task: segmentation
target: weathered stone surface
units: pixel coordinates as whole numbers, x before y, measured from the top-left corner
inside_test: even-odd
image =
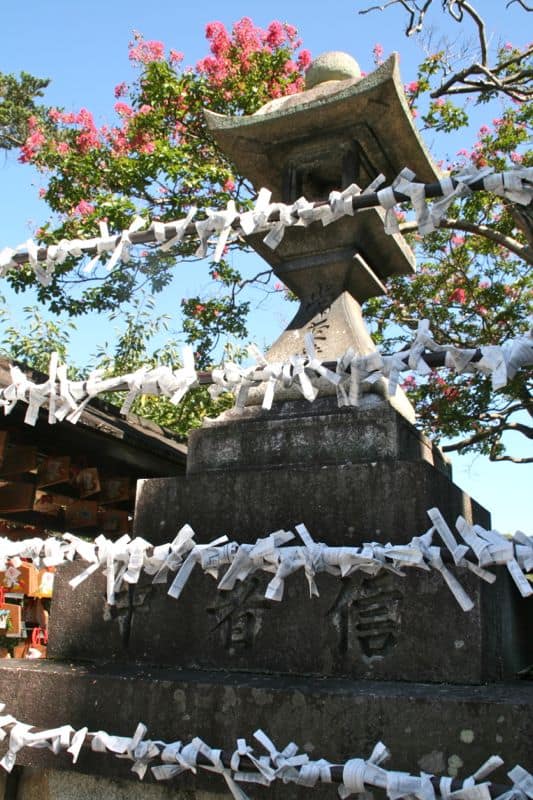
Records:
[[[459,514],[486,527],[490,526],[490,514],[465,494],[444,475],[426,462],[392,461],[364,464],[296,466],[287,468],[233,470],[196,474],[186,477],[140,481],[138,485],[134,533],[156,544],[172,540],[181,526],[189,522],[197,533],[199,542],[206,542],[224,533],[238,541],[249,542],[281,528],[288,529],[303,521],[316,540],[332,545],[357,545],[365,541],[404,543],[431,527],[426,510],[437,505],[452,525]]]
[[[178,793],[174,786],[142,782],[134,783],[130,780],[116,778],[112,780],[101,775],[88,775],[74,771],[25,767],[19,782],[16,800],[93,800],[97,797],[107,800],[178,800],[178,798],[194,800],[227,800],[227,794],[222,793],[218,794],[213,793],[184,791]]]
[[[439,175],[412,119],[404,93],[397,54],[393,54],[381,67],[358,81],[351,80],[327,83],[269,105],[263,112],[250,116],[229,117],[205,110],[207,123],[224,152],[253,183],[256,188],[266,186],[273,191],[275,200],[283,199],[284,166],[291,161],[300,167],[304,160],[306,145],[309,155],[317,150],[317,141],[320,141],[320,152],[340,161],[344,154],[342,144],[356,140],[364,154],[360,167],[363,173],[370,161],[372,173],[362,174],[362,187],[382,171],[391,181],[405,165],[411,166],[421,181],[435,180]],[[334,188],[344,189],[340,182]]]
[[[48,655],[53,658],[91,660],[99,658],[106,661],[128,660],[127,646],[130,630],[130,599],[128,590],[119,593],[117,597],[117,605],[113,610],[112,620],[106,608],[106,588],[105,577],[98,575],[91,576],[75,590],[67,582],[87,566],[85,562],[78,561],[59,568],[54,583],[53,611],[50,616],[49,625],[49,642]]]
[[[334,293],[337,297],[343,289],[349,292],[361,303],[370,297],[386,293],[382,281],[395,274],[412,274],[415,270],[415,259],[411,249],[400,234],[394,234],[383,239],[384,213],[380,208],[372,208],[365,211],[363,215],[342,218],[326,228],[316,221],[306,228],[294,227],[288,229],[280,245],[274,250],[263,243],[264,233],[249,236],[248,241],[264,260],[272,266],[279,278],[301,298],[309,298],[321,290],[331,300]],[[358,253],[363,261],[357,258]]]
[[[303,570],[287,579],[283,602],[266,601],[264,591],[270,577],[262,574],[249,579],[230,592],[218,592],[214,580],[199,570],[192,575],[179,601],[168,597],[167,586],[152,585],[147,576],[129,593],[111,621],[103,622],[105,577],[93,575],[84,591],[73,592],[67,583],[76,567],[68,566],[57,575],[51,618],[49,656],[60,659],[135,662],[191,668],[256,671],[350,677],[354,679],[471,683],[510,678],[531,662],[533,651],[527,632],[526,601],[520,599],[506,571],[500,567],[495,585],[487,585],[463,569],[457,570],[457,576],[476,605],[468,614],[462,611],[438,574],[408,569],[405,579],[385,572],[374,578],[361,574],[342,581],[329,575],[316,576],[320,597],[310,600]],[[78,593],[82,601],[71,604]]]
[[[305,85],[307,90],[311,89],[317,84],[333,80],[343,80],[357,78],[361,78],[361,71],[357,62],[353,57],[343,52],[337,51],[331,51],[321,54],[313,60],[306,73],[305,80]]]
[[[497,751],[510,767],[517,763],[532,771],[531,731],[533,726],[533,693],[526,683],[470,687],[397,683],[362,682],[213,672],[143,669],[113,669],[62,664],[3,661],[0,665],[0,696],[5,700],[9,713],[43,728],[68,722],[77,728],[87,724],[90,730],[103,729],[120,735],[131,735],[139,719],[148,725],[149,737],[171,741],[199,736],[212,746],[231,749],[239,736],[253,742],[253,732],[261,727],[281,749],[289,741],[295,741],[315,758],[324,757],[337,764],[352,756],[367,756],[380,738],[393,749],[390,768],[418,772],[420,760],[443,765],[446,772],[454,774],[461,762],[460,775],[469,775],[492,753]],[[131,764],[108,756],[83,751],[77,769],[82,772],[132,778]],[[73,770],[69,758],[56,756],[47,751],[24,750],[20,754],[20,763],[31,766]],[[274,784],[268,797],[309,797],[309,790]],[[203,775],[194,780],[181,777],[176,785],[187,787],[208,785],[221,792],[220,777],[206,784]],[[325,795],[318,791],[312,797],[333,797],[332,786]],[[504,769],[493,776],[497,782],[505,779]]]
[[[375,397],[363,397],[361,407],[338,408],[337,399],[320,397],[313,404],[306,401],[278,403],[269,411],[254,407],[228,411],[215,420],[205,420],[202,428],[190,432],[187,465],[188,475],[217,470],[322,465],[348,465],[360,462],[426,461],[451,478],[451,468],[440,450],[388,404]]]
[[[349,55],[335,53],[326,57],[326,75],[319,59],[309,72],[310,88],[294,97],[274,100],[253,116],[226,117],[206,110],[207,123],[223,151],[252,182],[257,190],[265,186],[273,192],[273,199],[293,204],[301,195],[312,201],[326,200],[332,191],[338,191],[354,184],[365,187],[381,173],[390,181],[408,164],[422,179],[435,180],[437,173],[412,121],[399,74],[396,55],[367,77],[320,82],[328,76],[338,78],[357,74],[357,66]],[[390,275],[409,274],[414,271],[414,255],[401,234],[386,235],[383,230],[385,211],[374,207],[362,213],[340,218],[328,226],[317,220],[305,227],[290,226],[275,249],[264,243],[264,232],[249,236],[250,245],[273,267],[276,274],[301,300],[300,311],[266,357],[272,361],[291,354],[297,329],[301,336],[318,328],[323,321],[330,330],[321,339],[321,356],[329,360],[338,357],[351,345],[364,354],[357,346],[364,337],[357,307],[343,299],[350,294],[358,303],[387,292],[384,282]],[[312,311],[319,295],[322,308],[320,314]]]

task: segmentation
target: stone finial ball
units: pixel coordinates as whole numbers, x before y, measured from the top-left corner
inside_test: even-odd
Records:
[[[348,54],[340,51],[332,51],[321,54],[313,61],[306,72],[305,79],[305,88],[308,90],[319,84],[329,81],[340,80],[357,79],[361,77],[361,70],[356,60]]]

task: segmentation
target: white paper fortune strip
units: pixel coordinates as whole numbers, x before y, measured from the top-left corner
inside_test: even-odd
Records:
[[[72,755],[74,765],[84,744],[96,753],[107,754],[133,762],[131,769],[142,780],[149,768],[157,781],[168,780],[187,771],[197,774],[198,769],[216,773],[222,776],[235,800],[249,800],[239,784],[248,783],[270,786],[276,780],[312,788],[321,783],[341,782],[337,792],[342,800],[353,794],[362,794],[372,787],[383,789],[389,800],[410,800],[414,797],[424,800],[490,800],[492,784],[483,780],[504,763],[499,756],[491,755],[471,777],[456,782],[452,792],[452,778],[441,778],[425,773],[417,775],[386,769],[381,765],[391,756],[388,749],[381,741],[376,744],[369,758],[353,758],[342,764],[335,764],[325,759],[313,760],[292,741],[281,752],[263,730],[256,730],[253,736],[264,752],[256,753],[244,738],[238,739],[233,752],[212,748],[199,737],[194,737],[189,743],[146,739],[147,726],[139,722],[132,737],[112,735],[103,730],[90,732],[86,726],[76,730],[70,724],[40,731],[8,714],[0,716],[0,741],[8,737],[8,749],[0,764],[6,771],[11,772],[16,762],[17,753],[24,748],[46,748],[56,755],[64,751]],[[503,797],[512,796],[514,800],[526,800],[533,797],[533,776],[519,764],[507,773],[511,783]],[[5,710],[5,704],[0,703],[0,714]]]
[[[210,373],[212,384],[210,391],[215,396],[224,390],[234,393],[236,408],[244,407],[250,387],[265,384],[262,408],[271,409],[277,388],[295,386],[310,403],[317,397],[317,381],[325,380],[336,387],[339,406],[358,406],[361,384],[371,384],[384,377],[388,378],[388,392],[390,396],[395,394],[401,372],[410,370],[424,377],[431,371],[424,358],[430,353],[443,353],[444,366],[457,372],[480,372],[491,377],[494,391],[502,389],[521,367],[533,364],[533,330],[499,345],[480,347],[481,359],[475,362],[476,349],[463,350],[450,346],[437,344],[432,337],[427,320],[421,320],[411,347],[383,357],[379,352],[363,356],[356,355],[351,348],[337,359],[335,372],[328,368],[316,357],[313,335],[305,334],[303,345],[305,353],[293,355],[284,362],[269,362],[254,344],[248,348],[256,363],[253,367],[244,367],[229,361]],[[172,403],[178,404],[190,388],[199,385],[192,348],[185,345],[182,351],[183,367],[174,371],[168,367],[142,367],[134,373],[104,379],[100,371],[92,372],[87,381],[71,381],[67,379],[67,367],[58,363],[56,352],[51,354],[49,379],[41,384],[34,383],[16,366],[11,367],[12,384],[0,390],[0,405],[8,415],[19,400],[28,403],[25,423],[36,425],[39,409],[48,405],[50,424],[65,419],[76,424],[89,401],[101,393],[112,391],[128,391],[120,412],[127,414],[136,397],[144,394],[168,397]]]
[[[412,202],[420,233],[424,235],[435,230],[452,202],[457,198],[470,194],[473,184],[520,205],[528,205],[533,198],[533,167],[519,167],[497,174],[490,167],[479,170],[472,166],[453,176],[439,181],[441,197],[430,206],[427,201],[425,184],[417,183],[411,170],[404,168],[389,187],[379,188],[386,180],[381,174],[362,192],[355,183],[340,192],[332,192],[327,203],[313,203],[302,197],[291,205],[270,202],[271,192],[261,188],[253,210],[239,215],[232,199],[224,209],[205,208],[205,218],[196,222],[193,230],[199,242],[197,257],[206,257],[211,239],[215,244],[213,259],[216,263],[221,259],[225,246],[231,237],[267,231],[264,242],[274,250],[282,241],[287,227],[308,225],[318,221],[328,225],[344,216],[354,214],[353,197],[377,193],[374,204],[385,209],[384,229],[387,234],[397,234],[398,226],[394,212],[397,206],[405,202],[396,200],[394,192],[400,192]],[[20,264],[15,257],[25,253],[24,260],[34,271],[39,282],[47,286],[52,279],[55,266],[63,263],[68,256],[81,257],[89,251],[97,251],[83,270],[90,273],[104,253],[112,252],[106,268],[110,271],[119,263],[129,263],[133,243],[131,237],[146,223],[143,218],[135,216],[126,230],[110,235],[106,223],[100,223],[100,236],[89,239],[62,240],[59,244],[45,247],[45,257],[41,259],[37,244],[31,239],[15,248],[5,247],[0,251],[0,278],[12,269],[20,269]],[[163,223],[158,221],[152,223],[145,232],[148,236],[139,238],[137,243],[153,241],[164,251],[179,243],[185,235],[190,236],[190,224],[197,211],[194,206],[183,219]],[[276,221],[268,221],[272,215]]]
[[[107,576],[107,604],[115,605],[115,594],[127,584],[137,583],[143,571],[153,578],[153,583],[166,583],[170,574],[175,574],[167,594],[175,599],[179,598],[194,568],[198,567],[217,580],[219,590],[226,591],[258,572],[273,574],[264,594],[269,600],[282,601],[286,577],[302,569],[309,586],[310,597],[319,596],[314,576],[324,572],[342,579],[359,571],[373,576],[383,570],[404,577],[406,567],[438,571],[464,611],[472,610],[473,604],[456,577],[444,563],[442,549],[433,542],[434,533],[438,534],[451,554],[455,566],[464,567],[486,582],[493,583],[497,577],[486,568],[505,564],[522,597],[533,595],[533,586],[525,576],[533,566],[533,538],[519,531],[510,539],[493,530],[488,531],[478,525],[470,526],[459,516],[454,527],[465,544],[459,545],[438,508],[432,508],[427,512],[433,526],[425,533],[402,545],[371,542],[355,547],[331,546],[315,541],[302,523],[295,527],[296,532],[279,530],[253,543],[242,544],[231,542],[224,536],[206,544],[197,543],[190,525],[183,527],[172,542],[155,546],[140,537],[132,539],[126,534],[114,542],[101,535],[90,543],[69,533],[57,538],[12,541],[6,538],[0,538],[0,572],[19,564],[15,559],[28,558],[38,567],[59,565],[78,557],[89,565],[69,582],[74,589],[99,569]],[[290,544],[297,536],[301,544]]]

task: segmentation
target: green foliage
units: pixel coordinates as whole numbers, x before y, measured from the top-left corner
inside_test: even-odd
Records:
[[[3,326],[3,337],[0,343],[0,352],[4,356],[29,366],[44,373],[48,372],[51,351],[58,351],[61,361],[66,362],[68,358],[69,331],[75,329],[75,325],[67,319],[65,320],[44,318],[38,307],[24,307],[25,323],[23,327],[13,321],[9,312],[4,308],[0,309],[0,321]],[[75,378],[75,372],[71,371],[70,377]],[[0,302],[5,302],[0,297]]]
[[[41,120],[41,124],[46,124],[44,109],[36,100],[42,98],[45,90],[50,83],[49,79],[41,79],[22,71],[17,79],[16,75],[0,73],[0,149],[8,150],[21,147],[26,140],[29,132],[28,118],[33,115]]]
[[[127,227],[135,213],[152,220],[169,221],[182,218],[190,207],[224,206],[231,197],[247,208],[251,195],[250,187],[237,176],[208,133],[203,112],[205,108],[228,114],[251,114],[272,97],[297,91],[302,87],[302,71],[309,58],[303,50],[295,63],[292,58],[299,46],[293,26],[272,23],[264,32],[246,18],[235,24],[231,36],[219,22],[206,26],[212,54],[198,63],[196,69],[180,69],[181,55],[172,50],[165,56],[163,43],[146,41],[138,33],[130,44],[129,57],[139,67],[139,78],[129,86],[121,82],[115,89],[116,125],[98,127],[87,108],[75,113],[50,108],[46,127],[34,118],[20,157],[48,175],[44,198],[55,216],[38,230],[41,243],[55,243],[65,238],[98,236],[100,220],[105,219],[112,231]],[[163,290],[172,279],[175,261],[194,258],[195,244],[186,241],[169,254],[161,254],[149,246],[135,253],[129,265],[119,264],[109,273],[102,264],[89,278],[80,271],[79,259],[70,258],[58,269],[49,287],[38,286],[38,298],[53,311],[77,315],[92,310],[112,310],[146,287],[152,294]],[[220,331],[244,335],[247,306],[238,299],[241,274],[224,264],[218,267],[219,281],[220,310],[224,310],[213,335],[212,318],[194,313],[195,301],[184,303],[184,315],[191,314],[185,330],[196,335],[200,352],[207,352]],[[17,291],[36,283],[30,270],[21,269],[8,277]]]
[[[533,216],[530,211],[485,192],[476,192],[449,209],[448,220],[455,230],[443,229],[426,237],[414,236],[419,268],[415,276],[390,280],[388,297],[371,299],[366,308],[374,321],[377,338],[390,349],[398,348],[411,339],[419,319],[428,317],[435,339],[440,343],[464,348],[499,344],[529,329],[533,287],[530,265],[510,250],[509,246],[533,246]],[[526,421],[533,416],[531,370],[522,369],[503,391],[493,393],[489,378],[469,375],[458,376],[443,370],[418,383],[410,376],[404,386],[416,406],[419,424],[435,440],[460,437],[457,443],[444,448],[478,451],[495,460],[507,458],[502,437],[507,430],[518,429],[527,436],[533,436],[533,431]],[[529,147],[533,117],[533,103],[514,100],[499,108],[500,115],[481,126],[474,147],[460,149],[456,163],[448,165],[457,171],[470,165],[505,170],[517,165],[533,166],[533,151]],[[446,53],[442,51],[428,57],[420,66],[417,80],[407,86],[412,103],[425,100],[427,111],[421,116],[426,128],[447,133],[470,125],[467,110],[448,97],[438,96],[433,85],[450,73]],[[499,51],[497,63],[506,63],[521,52],[509,46]],[[483,106],[494,94],[487,90],[476,95],[476,103]],[[487,229],[500,237],[498,242],[486,236]]]
[[[152,297],[134,302],[132,310],[112,315],[120,324],[114,345],[103,344],[98,348],[93,366],[103,370],[110,376],[130,373],[142,367],[154,367],[165,365],[177,370],[181,366],[179,343],[169,328],[169,318],[165,316],[154,316],[155,305]],[[190,391],[179,405],[172,405],[168,399],[144,395],[137,399],[132,408],[133,413],[148,419],[184,437],[191,428],[198,427],[205,415],[217,415],[232,405],[232,398],[225,394],[215,401],[211,399],[207,387],[200,387]],[[106,399],[120,408],[124,400],[124,393],[108,393]],[[165,343],[160,347],[150,350],[149,345],[154,338],[160,337],[163,332],[165,336]]]
[[[223,207],[231,197],[246,209],[252,196],[250,188],[218,150],[205,126],[203,107],[227,114],[251,114],[270,98],[300,90],[309,55],[305,50],[293,61],[299,45],[294,28],[274,22],[263,32],[245,17],[229,33],[220,22],[207,26],[210,54],[193,69],[180,69],[181,55],[135,33],[129,57],[140,69],[136,82],[116,86],[115,125],[98,127],[87,109],[73,113],[55,108],[33,114],[25,102],[27,133],[20,156],[47,175],[45,199],[54,216],[38,233],[42,243],[98,234],[98,222],[105,218],[113,231],[127,227],[134,214],[165,221],[183,217],[190,205]],[[428,317],[436,340],[465,347],[500,343],[527,330],[531,301],[531,280],[526,263],[519,255],[521,247],[533,248],[533,212],[480,191],[450,207],[446,227],[423,239],[412,234],[420,265],[415,277],[391,280],[389,295],[366,304],[378,339],[391,349],[411,339],[419,318]],[[481,62],[459,69],[444,49],[426,57],[406,91],[412,111],[438,138],[461,129],[465,143],[471,136],[473,106],[486,112],[487,118],[472,146],[463,148],[445,169],[492,166],[497,170],[533,163],[533,153],[528,148],[532,125],[532,104],[526,100],[532,64],[531,52],[507,45],[489,54],[483,37],[480,41]],[[460,437],[457,448],[480,450],[494,458],[505,458],[501,435],[512,426],[511,417],[533,416],[530,375],[523,369],[503,392],[493,393],[487,378],[438,373],[417,385],[409,378],[405,385],[416,403],[421,426],[435,437]],[[194,257],[194,244],[185,242],[166,255],[149,246],[134,252],[131,262],[107,272],[103,263],[88,277],[79,258],[67,258],[48,287],[38,287],[38,297],[51,311],[79,315],[91,310],[116,311],[141,291],[161,292],[169,285],[177,258],[186,266]],[[200,367],[208,366],[213,348],[227,337],[245,338],[249,305],[241,291],[248,282],[228,258],[210,269],[214,289],[209,295],[184,298],[181,304],[185,340],[193,344]],[[112,356],[100,352],[102,363],[115,374],[148,363],[180,363],[175,341],[149,354],[146,342],[164,324],[160,318],[151,323],[148,305],[123,312],[124,327]],[[204,391],[190,396],[179,410],[146,398],[139,401],[136,409],[184,432],[205,413],[215,413]],[[35,280],[31,269],[20,269],[8,276],[15,289],[21,292]],[[20,352],[34,356],[29,341]],[[498,116],[491,120],[496,96]],[[376,59],[382,55],[382,47],[375,45]],[[21,347],[11,332],[11,344]]]
[[[150,220],[170,221],[182,218],[190,207],[223,207],[232,198],[243,208],[250,207],[252,189],[238,176],[216,146],[207,129],[203,113],[205,108],[225,114],[251,114],[273,97],[296,92],[303,87],[303,71],[310,59],[308,51],[299,51],[296,28],[274,21],[263,31],[245,17],[228,32],[221,23],[212,23],[205,28],[211,52],[192,69],[181,69],[182,55],[136,33],[129,45],[129,58],[138,69],[138,78],[130,86],[120,82],[115,89],[115,124],[99,127],[88,109],[73,112],[51,107],[33,115],[27,107],[27,135],[21,147],[20,160],[38,167],[47,181],[43,196],[54,216],[37,233],[41,243],[52,244],[63,239],[99,235],[99,222],[105,218],[111,231],[126,228],[136,213]],[[149,353],[145,347],[151,333],[160,328],[160,318],[153,323],[134,305],[133,312],[123,308],[140,293],[160,294],[173,280],[176,261],[193,261],[196,244],[185,241],[171,252],[162,253],[153,245],[134,249],[129,264],[120,263],[109,272],[103,262],[88,276],[79,258],[67,257],[46,288],[38,284],[30,267],[11,272],[7,278],[17,292],[35,285],[39,301],[53,313],[79,316],[91,311],[114,312],[121,307],[124,326],[113,357],[101,358],[107,369],[124,373],[145,363],[180,363],[173,341],[157,353]],[[242,299],[242,288],[249,283],[226,259],[211,268],[215,289],[213,296],[183,298],[181,305],[184,339],[195,347],[198,367],[209,366],[214,348],[228,337],[239,340],[246,336],[249,301]],[[197,391],[177,409],[167,402],[144,399],[137,404],[137,410],[183,432],[221,404],[213,405],[205,389]],[[35,325],[20,343],[10,333],[8,342],[12,354],[42,367],[45,344],[30,345],[28,338],[38,333]]]

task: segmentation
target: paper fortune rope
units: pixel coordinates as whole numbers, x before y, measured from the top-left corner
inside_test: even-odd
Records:
[[[500,173],[494,173],[492,168],[477,169],[472,166],[452,177],[447,177],[434,184],[417,183],[413,171],[405,167],[389,187],[381,188],[387,179],[381,174],[364,190],[354,184],[341,191],[331,191],[328,201],[313,203],[302,197],[291,205],[270,202],[271,192],[264,188],[260,190],[253,210],[239,214],[232,199],[225,209],[205,209],[205,218],[193,223],[197,210],[194,206],[184,218],[167,222],[152,222],[145,231],[139,230],[147,223],[141,216],[134,217],[127,230],[110,235],[106,222],[100,222],[100,236],[87,239],[61,240],[59,244],[41,248],[31,239],[15,248],[5,247],[0,251],[0,277],[26,263],[30,265],[40,283],[47,286],[51,282],[56,266],[61,265],[69,256],[80,257],[87,253],[95,253],[83,270],[90,273],[104,254],[110,253],[106,268],[110,271],[120,262],[127,264],[131,257],[131,249],[134,244],[154,242],[164,251],[177,244],[186,236],[193,236],[200,242],[196,254],[199,258],[207,256],[210,242],[214,240],[213,261],[218,262],[226,245],[233,237],[268,231],[263,241],[274,250],[283,239],[287,227],[300,226],[306,227],[315,221],[328,225],[343,217],[371,207],[381,207],[386,210],[384,228],[387,235],[400,233],[394,210],[398,204],[411,201],[419,231],[423,236],[435,230],[453,201],[482,188],[517,204],[528,205],[533,198],[533,167],[519,167]],[[427,200],[432,197],[441,198],[429,206]]]
[[[496,575],[487,568],[497,565],[505,565],[521,595],[526,598],[533,594],[533,587],[525,576],[533,570],[533,538],[518,530],[511,539],[477,525],[470,525],[459,515],[455,525],[460,544],[437,507],[427,511],[432,525],[427,532],[402,545],[365,543],[360,546],[331,546],[315,541],[303,523],[295,526],[301,544],[286,546],[297,537],[292,531],[279,530],[253,543],[241,544],[222,536],[206,544],[196,543],[194,530],[188,525],[182,527],[172,542],[155,546],[141,537],[131,538],[126,533],[115,542],[101,535],[90,543],[67,532],[60,538],[36,538],[20,541],[0,538],[0,569],[16,580],[21,557],[29,559],[38,567],[57,566],[78,557],[90,564],[69,582],[74,589],[99,569],[106,575],[107,604],[115,605],[115,594],[127,585],[135,585],[143,572],[151,577],[154,584],[166,584],[170,576],[175,573],[167,593],[171,598],[178,599],[196,565],[217,580],[219,590],[228,591],[257,572],[273,574],[264,595],[271,601],[282,601],[284,594],[285,579],[302,569],[308,583],[310,597],[319,595],[315,575],[324,572],[342,579],[359,571],[373,576],[384,569],[404,578],[406,568],[438,571],[463,610],[470,611],[475,605],[444,560],[452,560],[455,566],[465,568],[488,583],[494,583]],[[443,547],[433,541],[438,535]]]
[[[177,405],[190,389],[202,383],[212,383],[211,391],[214,396],[224,391],[233,392],[237,409],[244,407],[250,388],[265,385],[262,408],[270,410],[277,390],[295,386],[310,403],[318,394],[317,381],[324,380],[335,386],[339,406],[357,406],[363,389],[384,378],[388,379],[388,394],[395,395],[401,371],[410,370],[424,377],[432,371],[436,356],[441,364],[457,373],[476,372],[491,376],[493,390],[503,389],[521,367],[533,364],[533,330],[498,345],[483,346],[478,349],[461,349],[446,345],[438,345],[433,339],[427,320],[421,320],[414,341],[407,349],[383,356],[378,352],[363,356],[357,354],[351,349],[328,365],[317,358],[312,333],[304,337],[304,354],[294,355],[284,362],[269,362],[254,344],[248,349],[256,364],[247,368],[229,361],[210,373],[196,373],[192,348],[186,345],[182,351],[182,367],[176,370],[163,366],[154,368],[142,367],[134,373],[103,379],[101,371],[96,370],[84,381],[72,381],[67,378],[67,366],[59,363],[57,352],[51,355],[48,380],[38,385],[16,366],[10,366],[12,384],[0,390],[0,406],[8,415],[19,400],[28,404],[24,422],[35,426],[41,406],[48,406],[48,422],[53,423],[64,420],[76,423],[89,402],[99,394],[112,391],[127,391],[121,412],[127,414],[136,398],[141,395],[164,396]]]
[[[485,779],[505,762],[498,756],[493,754],[468,778],[460,780],[423,773],[417,775],[386,769],[381,765],[390,757],[390,750],[379,741],[368,758],[351,758],[343,764],[335,764],[325,759],[313,760],[292,741],[280,752],[266,733],[259,729],[252,735],[264,752],[256,754],[244,738],[237,739],[233,752],[212,748],[199,737],[193,738],[189,743],[146,739],[147,726],[139,722],[132,737],[112,735],[102,730],[90,732],[86,726],[76,730],[69,724],[46,730],[37,730],[34,726],[19,721],[11,714],[2,714],[6,704],[0,703],[0,740],[8,738],[8,749],[0,764],[6,771],[11,772],[16,762],[17,754],[24,748],[46,748],[56,755],[64,751],[70,754],[75,765],[84,744],[94,751],[134,762],[131,769],[142,781],[149,769],[158,781],[168,780],[186,772],[196,773],[200,769],[221,775],[235,800],[249,800],[239,784],[250,783],[269,786],[276,780],[312,788],[321,783],[338,783],[338,796],[343,800],[353,794],[361,794],[371,787],[383,789],[390,800],[438,800],[490,800],[493,796],[505,800],[527,800],[533,798],[533,775],[518,764],[507,773],[512,786],[498,786]]]

